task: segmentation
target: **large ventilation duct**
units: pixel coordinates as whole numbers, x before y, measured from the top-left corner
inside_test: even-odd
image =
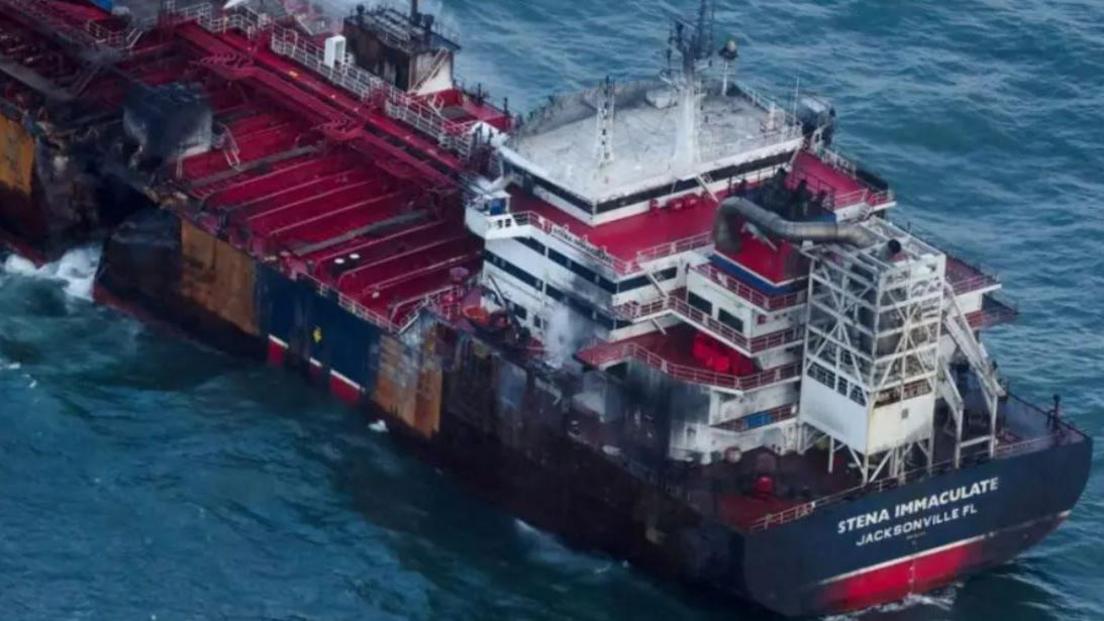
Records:
[[[861,247],[870,246],[878,241],[874,235],[865,229],[855,224],[843,224],[836,222],[797,222],[788,220],[739,196],[731,196],[721,202],[715,218],[713,236],[718,249],[728,252],[735,252],[739,250],[739,239],[732,230],[729,222],[732,216],[739,215],[767,233],[791,241],[836,242]]]

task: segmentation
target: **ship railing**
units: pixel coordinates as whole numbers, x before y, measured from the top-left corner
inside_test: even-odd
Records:
[[[634,262],[626,261],[612,255],[593,244],[583,237],[572,233],[568,227],[555,223],[539,214],[531,211],[523,211],[497,215],[490,215],[486,216],[489,227],[500,229],[525,226],[532,226],[545,234],[570,246],[591,260],[600,267],[616,274],[625,274],[636,270],[640,267]]]
[[[394,7],[384,6],[378,6],[365,12],[363,18],[374,27],[374,32],[389,46],[410,51],[419,49],[425,43],[424,30],[420,27],[412,26],[407,19],[405,13],[398,12]],[[443,40],[446,44],[455,46],[455,42],[458,38],[457,34],[450,28],[435,22],[433,26],[432,34],[437,41]],[[350,18],[355,19],[359,17],[356,13],[351,13]]]
[[[0,6],[5,6],[13,12],[27,16],[32,19],[32,23],[50,27],[56,32],[75,39],[77,43],[93,48],[104,46],[112,47],[108,41],[108,29],[93,21],[88,21],[81,25],[74,24],[72,17],[65,14],[52,2],[48,0],[0,0]],[[92,32],[96,29],[100,29],[104,31],[98,36]]]
[[[982,308],[978,310],[965,315],[967,322],[971,328],[975,330],[989,328],[997,325],[1014,321],[1019,315],[1019,311],[1015,304],[1003,297],[994,296],[990,294],[984,302]]]
[[[442,288],[423,297],[412,307],[393,319],[398,327],[398,332],[404,332],[417,321],[419,314],[424,310],[435,312],[448,321],[454,321],[459,315],[460,302],[466,294],[468,290],[467,286],[457,285]]]
[[[792,112],[785,106],[780,104],[774,99],[761,91],[742,82],[738,82],[733,85],[737,93],[749,101],[754,105],[764,111],[776,110],[782,117],[785,125],[792,127],[796,133],[800,131],[800,122]]]
[[[712,231],[706,231],[691,236],[659,244],[639,251],[634,262],[638,265],[651,261],[679,254],[711,245],[713,241]]]
[[[839,207],[845,207],[864,202],[872,207],[876,207],[895,201],[895,195],[892,189],[878,190],[871,188],[864,188],[853,192],[837,196],[835,204]],[[817,154],[821,161],[833,168],[855,179],[860,179],[858,165],[848,158],[838,152],[826,148],[821,150]]]
[[[876,207],[887,202],[885,192],[876,192],[868,188],[863,188],[843,193],[837,193],[835,186],[814,173],[807,171],[802,171],[797,174],[796,179],[805,181],[806,186],[814,195],[820,192],[824,192],[827,199],[824,206],[830,210],[835,211],[856,205],[865,204],[871,207]]]
[[[89,35],[100,43],[115,48],[120,48],[124,47],[127,37],[127,31],[108,28],[98,21],[89,21],[84,24],[84,29]]]
[[[600,343],[582,350],[576,355],[580,360],[597,367],[630,359],[637,360],[673,378],[687,382],[742,391],[752,390],[780,383],[797,377],[801,372],[801,363],[788,364],[745,375],[740,375],[718,372],[673,362],[635,342],[620,342],[618,343]]]
[[[238,30],[251,39],[267,27],[271,29],[269,48],[275,54],[291,59],[325,80],[365,101],[379,97],[387,115],[411,126],[434,139],[440,147],[453,152],[466,159],[472,155],[472,143],[469,131],[473,124],[452,121],[424,102],[392,86],[377,76],[357,66],[349,56],[331,66],[324,62],[324,49],[308,40],[293,29],[271,24],[267,17],[245,8],[217,14],[209,3],[178,8],[169,3],[163,11],[173,19],[180,21],[194,21],[210,33],[223,34],[230,30]]]
[[[703,162],[713,162],[772,145],[782,144],[801,137],[800,127],[784,124],[774,129],[762,129],[759,134],[751,138],[714,142],[705,142],[699,145],[698,152],[699,160]]]
[[[524,226],[532,226],[549,236],[563,242],[591,260],[598,266],[619,277],[643,270],[645,263],[706,247],[712,243],[712,232],[705,232],[658,244],[638,251],[633,259],[629,260],[615,256],[581,236],[574,233],[566,226],[554,222],[535,212],[529,211],[523,211],[497,215],[485,215],[489,227],[500,229]]]
[[[111,28],[105,25],[102,19],[83,19],[78,25],[77,18],[60,10],[55,3],[45,0],[0,0],[0,6],[7,6],[17,12],[32,18],[34,22],[51,27],[54,31],[75,39],[77,43],[93,48],[108,48],[123,55],[127,53],[152,23],[132,23],[130,27]],[[122,26],[121,22],[114,20],[116,24]]]
[[[901,485],[929,478],[954,468],[954,460],[950,459],[933,465],[908,471],[901,477],[881,479],[863,486],[858,486],[760,517],[749,526],[753,532],[784,525],[807,516],[820,509],[864,496],[895,488]],[[1018,407],[1026,408],[1036,415],[1046,417],[1051,429],[1046,433],[1017,441],[998,444],[994,453],[994,458],[1006,458],[1029,453],[1069,442],[1075,442],[1085,439],[1085,434],[1068,422],[1040,408],[1013,395],[1008,395],[1009,399],[1014,401]]]
[[[893,224],[903,229],[913,236],[921,240],[946,255],[948,259],[961,264],[975,274],[956,281],[950,278],[948,273],[948,279],[957,295],[961,295],[1000,283],[998,273],[985,264],[972,258],[966,259],[967,253],[957,244],[922,226],[917,225],[911,220],[895,215],[892,219]]]
[[[766,311],[776,311],[782,309],[791,308],[803,304],[806,298],[806,294],[804,290],[787,294],[773,295],[766,294],[729,275],[710,263],[704,263],[690,269],[703,275],[745,300]]]
[[[421,311],[441,308],[441,314],[447,318],[452,318],[451,312],[447,307],[450,300],[461,298],[465,289],[461,286],[450,287],[428,295],[400,316],[393,318],[366,306],[312,275],[298,272],[295,279],[308,282],[321,296],[336,300],[339,306],[359,318],[390,332],[398,334],[404,332],[416,322]]]
[[[962,295],[985,288],[992,286],[999,283],[995,278],[984,274],[980,274],[957,280],[952,280],[951,283],[953,289],[957,295]]]
[[[822,150],[819,154],[821,161],[853,178],[857,177],[858,165],[851,160],[840,153],[827,148]]]
[[[995,286],[1000,284],[999,278],[983,268],[955,255],[946,252],[949,264],[952,261],[961,265],[972,274],[962,278],[954,278],[948,269],[947,279],[957,295],[962,295],[978,290]]]
[[[756,337],[750,338],[701,310],[690,305],[682,296],[683,290],[678,290],[654,300],[644,303],[633,301],[613,307],[614,312],[619,318],[634,322],[670,313],[723,341],[728,345],[748,355],[795,344],[805,335],[802,327],[789,328]]]
[[[788,403],[763,412],[745,414],[733,419],[710,425],[713,428],[738,433],[791,419],[797,416],[797,403]],[[753,427],[750,423],[753,419],[757,422]]]
[[[302,280],[309,283],[321,296],[337,300],[339,306],[356,316],[388,331],[398,332],[399,326],[384,314],[367,307],[328,284],[309,274],[301,273],[296,275],[296,280]]]
[[[368,72],[356,67],[350,62],[335,63],[331,66],[325,63],[322,50],[300,39],[294,31],[281,28],[279,32],[274,32],[270,42],[270,49],[276,54],[291,59],[325,80],[346,90],[361,100],[366,100],[383,87],[383,81]]]
[[[469,133],[472,124],[453,121],[445,118],[441,113],[424,102],[392,86],[377,76],[356,66],[350,57],[331,66],[324,63],[324,50],[300,37],[296,31],[276,26],[271,39],[271,48],[274,53],[290,58],[330,82],[352,93],[363,101],[377,96],[382,99],[385,113],[390,117],[410,125],[420,132],[434,139],[440,147],[454,152],[466,159],[472,155],[472,145]]]

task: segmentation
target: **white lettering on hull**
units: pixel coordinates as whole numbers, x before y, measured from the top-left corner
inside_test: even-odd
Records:
[[[999,477],[993,477],[898,504],[891,508],[883,508],[853,516],[838,522],[836,534],[845,534],[857,531],[876,528],[863,533],[856,541],[856,547],[918,532],[978,513],[976,505],[964,501],[997,491],[999,487]],[[892,521],[898,522],[891,525],[882,525]]]

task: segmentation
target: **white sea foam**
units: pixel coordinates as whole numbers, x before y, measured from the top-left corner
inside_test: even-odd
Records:
[[[605,580],[609,571],[616,566],[616,562],[611,559],[575,551],[568,548],[553,535],[541,530],[518,518],[514,518],[514,524],[517,534],[527,549],[529,557],[534,560],[557,568],[588,580]]]
[[[389,430],[385,421],[381,419],[373,422],[369,424],[369,429],[374,432],[379,433],[385,433]]]
[[[894,615],[903,611],[918,607],[933,608],[946,612],[952,609],[955,600],[958,584],[926,594],[911,594],[899,601],[880,605],[864,610],[846,614],[834,615],[823,617],[823,621],[863,621],[867,619],[881,619],[885,615]]]
[[[9,255],[0,268],[3,273],[22,277],[43,279],[63,282],[65,292],[72,297],[91,301],[94,278],[102,255],[100,245],[88,245],[69,250],[57,261],[37,267],[26,258],[16,255]]]

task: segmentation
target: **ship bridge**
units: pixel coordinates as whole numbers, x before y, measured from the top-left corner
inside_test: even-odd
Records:
[[[720,190],[734,177],[755,179],[789,161],[802,144],[802,132],[790,114],[749,88],[731,84],[724,93],[718,81],[689,90],[661,80],[622,84],[606,83],[594,89],[557,98],[532,114],[500,152],[509,168],[535,188],[537,195],[593,224],[641,212],[650,203],[685,191]]]

